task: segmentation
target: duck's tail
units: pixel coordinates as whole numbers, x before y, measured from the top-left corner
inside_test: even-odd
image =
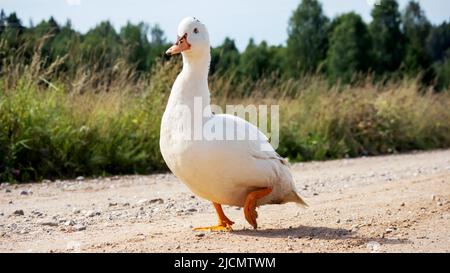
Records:
[[[285,197],[283,201],[285,202],[283,203],[294,202],[298,204],[305,207],[308,207],[308,205],[301,197],[297,192],[293,190],[287,195]]]

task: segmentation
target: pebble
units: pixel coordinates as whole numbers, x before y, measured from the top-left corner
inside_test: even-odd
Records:
[[[20,232],[21,235],[27,234],[30,232],[25,229],[22,230]]]
[[[143,199],[139,200],[136,204],[136,205],[141,206],[146,205],[149,201],[146,199]]]
[[[394,231],[394,229],[392,228],[388,228],[384,231],[387,233],[390,233]]]
[[[12,213],[15,215],[23,216],[24,215],[24,211],[20,209],[21,210],[16,210]]]
[[[28,195],[29,193],[30,192],[26,190],[22,190],[20,193],[20,195]]]
[[[72,220],[68,220],[63,224],[66,226],[71,226],[75,225],[75,222]]]
[[[372,251],[374,252],[378,251],[381,246],[380,243],[379,243],[375,241],[371,241],[367,243],[366,247]]]
[[[403,203],[400,204],[401,207],[404,207],[405,205],[404,201]]]
[[[101,214],[102,213],[98,211],[88,210],[89,211],[85,211],[84,214],[86,217],[93,217]]]
[[[81,231],[86,230],[86,226],[85,226],[81,224],[77,224],[73,227],[75,231]]]
[[[6,189],[5,192],[7,193],[11,193],[11,190],[10,189]]]
[[[189,208],[191,209],[188,209],[185,211],[190,212],[197,212],[197,209],[193,208]]]
[[[85,179],[83,176],[79,176],[75,179],[78,181],[81,181]]]
[[[150,204],[155,203],[161,204],[165,202],[164,201],[162,198],[158,198],[150,200]]]
[[[74,214],[78,214],[82,211],[80,209],[74,208],[72,210],[73,215]]]
[[[342,220],[338,219],[337,218],[336,223],[340,223],[341,221]]]
[[[205,236],[205,234],[203,233],[199,233],[195,235],[196,237],[201,238]]]
[[[50,220],[45,220],[37,222],[41,225],[46,226],[51,226],[53,227],[58,226],[58,222]]]
[[[113,203],[109,203],[108,205],[109,207],[116,206],[117,206],[117,203],[115,202]]]

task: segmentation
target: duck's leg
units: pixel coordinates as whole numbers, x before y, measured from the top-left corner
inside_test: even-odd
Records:
[[[244,211],[245,217],[248,223],[252,225],[255,230],[257,228],[257,224],[256,219],[257,218],[256,205],[257,200],[262,198],[266,196],[272,192],[272,188],[265,188],[249,193],[247,196],[244,207]]]
[[[193,230],[198,231],[232,231],[232,227],[231,226],[235,223],[232,221],[225,215],[221,206],[221,204],[215,203],[213,202],[214,207],[215,207],[218,218],[218,224],[217,226],[203,227],[194,228]]]

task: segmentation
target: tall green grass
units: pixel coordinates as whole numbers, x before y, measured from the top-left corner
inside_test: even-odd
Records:
[[[82,68],[74,77],[66,78],[42,68],[38,58],[32,64],[22,65],[12,62],[6,65],[0,78],[0,181],[35,181],[39,179],[112,174],[149,173],[166,169],[159,150],[159,131],[161,118],[171,86],[181,67],[179,59],[159,63],[149,75],[137,75],[118,61],[114,68],[104,75],[90,74],[88,68]],[[239,81],[215,75],[211,79],[212,101],[217,104],[280,104],[280,142],[279,153],[294,160],[318,160],[400,152],[418,149],[430,149],[450,147],[450,92],[436,94],[425,91],[413,79],[379,85],[372,84],[370,79],[356,86],[331,86],[319,77],[306,77],[301,79],[282,81],[270,76],[257,82]],[[51,69],[56,70],[57,63]]]

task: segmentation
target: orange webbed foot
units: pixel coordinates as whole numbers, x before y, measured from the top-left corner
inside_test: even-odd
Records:
[[[244,214],[247,221],[254,229],[257,229],[257,223],[256,219],[258,215],[256,211],[256,204],[257,200],[262,198],[266,196],[272,192],[272,188],[265,188],[260,190],[259,190],[249,193],[246,199],[244,207]]]
[[[232,231],[232,225],[235,223],[229,219],[224,213],[220,204],[216,203],[213,203],[216,210],[217,216],[218,216],[219,224],[215,226],[203,227],[199,227],[192,229],[195,231],[207,231],[224,232],[228,232]]]

